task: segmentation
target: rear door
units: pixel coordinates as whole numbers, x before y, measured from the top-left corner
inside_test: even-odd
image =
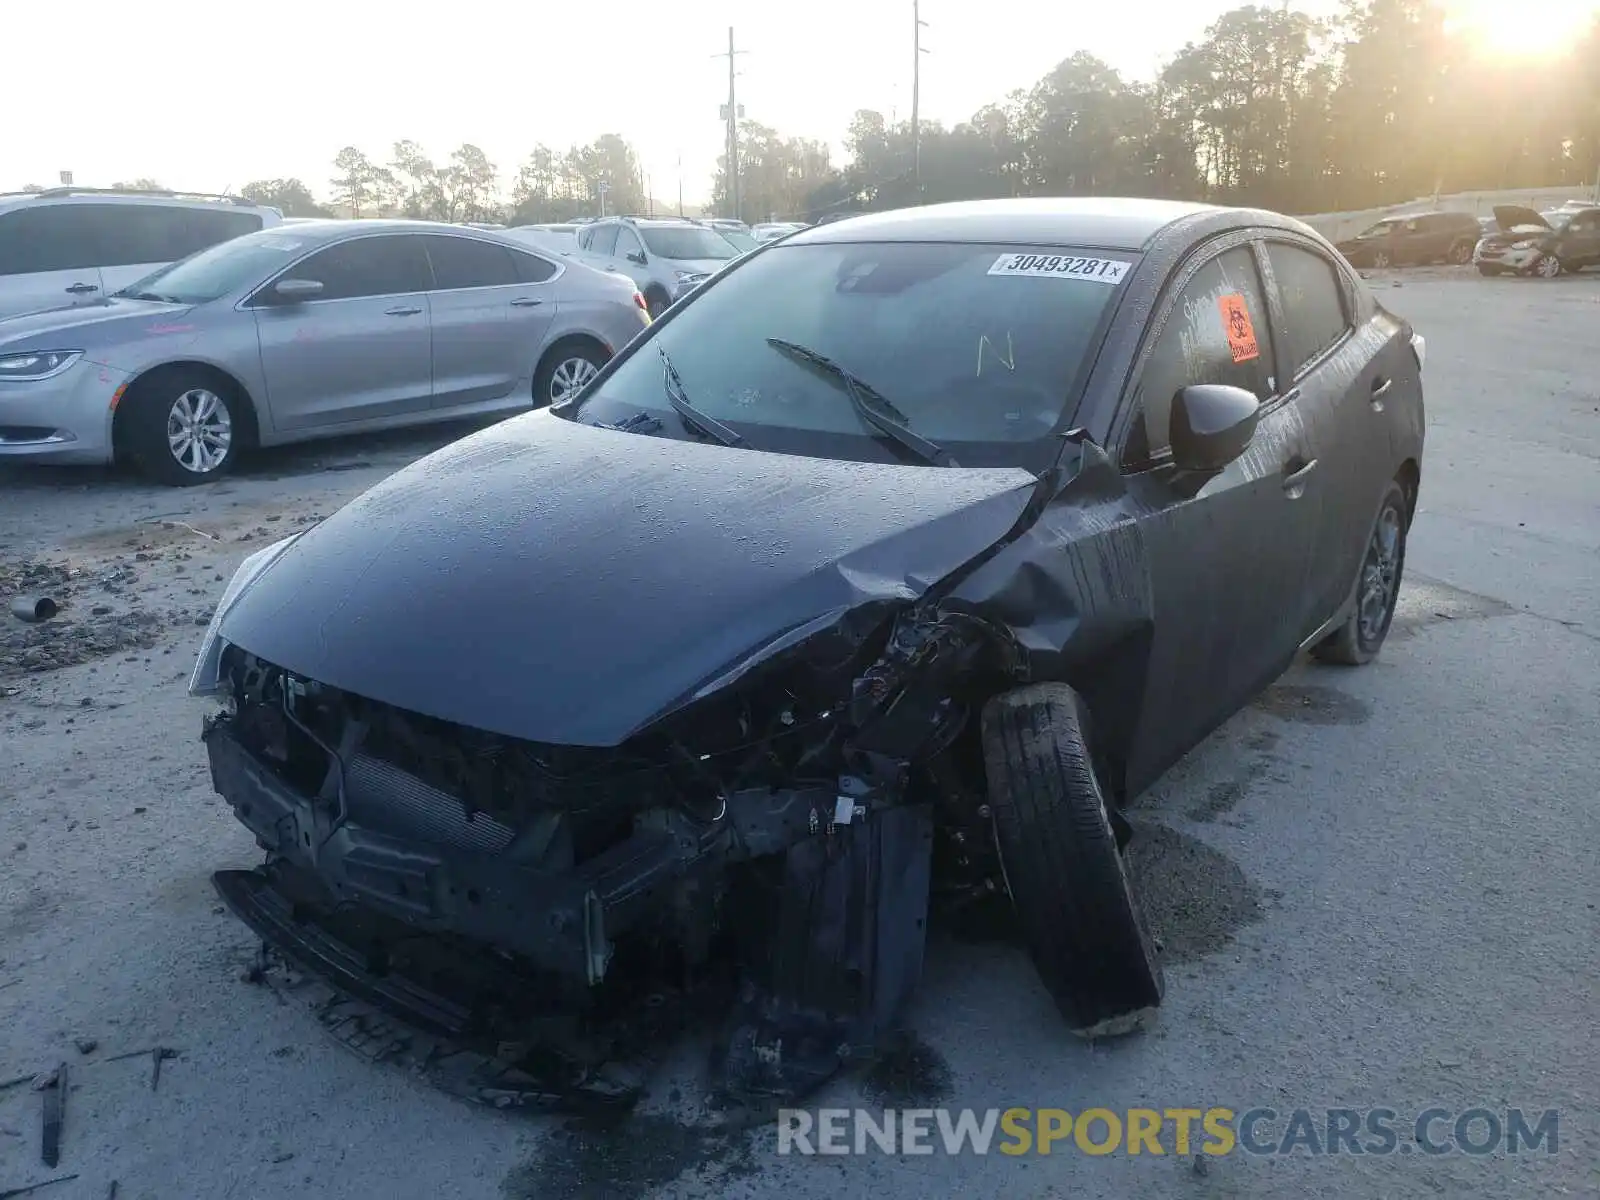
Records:
[[[1382,414],[1397,381],[1386,351],[1374,352],[1374,339],[1356,338],[1352,294],[1342,273],[1322,251],[1308,242],[1273,237],[1262,244],[1270,280],[1279,373],[1317,455],[1316,532],[1309,582],[1307,620],[1299,635],[1307,638],[1339,608],[1354,582],[1376,508],[1391,471],[1389,427]]]
[[[1600,209],[1585,212],[1580,212],[1572,218],[1563,234],[1563,259],[1571,270],[1600,264]]]
[[[95,237],[95,223],[84,205],[71,204],[29,203],[0,214],[0,318],[43,310],[79,306],[96,301],[106,293],[99,264],[102,253]]]
[[[256,319],[271,419],[275,428],[286,432],[427,412],[432,404],[432,363],[428,294],[433,282],[429,262],[418,235],[407,233],[356,237],[328,246],[277,275],[250,299]],[[297,302],[280,301],[270,289],[279,277],[321,281],[324,291],[316,300]]]
[[[508,397],[523,377],[530,376],[545,334],[555,316],[555,301],[548,289],[526,280],[517,260],[526,256],[500,244],[463,235],[429,234],[420,237],[432,266],[435,287],[430,294],[434,408],[454,408]]]
[[[1324,483],[1318,472],[1316,447],[1300,410],[1300,397],[1280,387],[1274,367],[1273,330],[1253,246],[1246,236],[1236,235],[1192,256],[1167,288],[1153,321],[1113,439],[1129,492],[1146,510],[1139,522],[1149,547],[1155,620],[1145,704],[1130,756],[1129,787],[1139,790],[1276,677],[1292,661],[1309,618],[1309,581]],[[1172,463],[1169,437],[1172,399],[1183,387],[1204,383],[1228,384],[1250,390],[1263,405],[1250,449],[1222,471],[1204,477],[1180,471]]]

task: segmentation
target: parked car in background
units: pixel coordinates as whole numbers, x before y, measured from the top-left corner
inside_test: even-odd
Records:
[[[0,196],[0,318],[34,311],[91,304],[160,267],[228,239],[282,223],[280,211],[238,197],[166,191],[134,191],[65,187]]]
[[[749,235],[750,228],[746,222],[731,218],[705,218],[702,222],[712,228],[726,232],[730,231]]]
[[[807,227],[802,223],[796,222],[770,222],[757,224],[751,227],[751,232],[757,241],[763,243],[782,237]]]
[[[1475,249],[1474,260],[1480,273],[1487,276],[1509,273],[1530,274],[1550,279],[1600,263],[1600,206],[1570,207],[1539,213],[1526,206],[1496,206],[1495,216],[1500,232],[1482,238]]]
[[[718,232],[737,249],[740,255],[747,253],[761,245],[749,232],[723,228],[719,228]]]
[[[261,870],[219,872],[218,890],[260,937],[342,979],[385,970],[377,1001],[475,1022],[505,1009],[488,981],[511,962],[564,978],[572,1004],[592,1014],[638,971],[682,982],[725,944],[748,970],[721,1035],[719,1078],[737,1098],[803,1095],[892,1038],[921,973],[930,904],[1003,896],[1068,1027],[1088,1038],[1128,1033],[1149,1021],[1164,995],[1162,952],[1126,863],[1128,803],[1279,676],[1302,649],[1353,667],[1379,655],[1394,615],[1424,453],[1423,343],[1308,226],[1272,213],[1099,197],[933,205],[805,231],[721,270],[626,350],[574,401],[502,424],[410,465],[317,526],[256,553],[228,587],[198,654],[190,691],[223,702],[204,730],[214,787],[269,854]],[[346,779],[337,807],[317,789]]]
[[[1477,218],[1466,212],[1431,212],[1386,218],[1355,237],[1338,243],[1338,250],[1356,267],[1382,268],[1439,263],[1465,264],[1472,261],[1473,249],[1482,234]]]
[[[581,226],[573,223],[555,223],[551,224],[536,224],[511,227],[504,232],[509,236],[557,253],[565,253],[578,249],[577,233]]]
[[[323,221],[247,234],[163,268],[95,305],[0,320],[0,459],[100,463],[129,457],[160,482],[183,486],[217,478],[249,447],[538,407],[564,398],[588,382],[609,358],[650,322],[633,283],[490,232],[417,221]]]
[[[658,317],[673,303],[741,253],[721,232],[693,220],[673,217],[646,218],[622,217],[598,220],[583,227],[576,235],[582,260],[600,269],[619,272],[631,278],[644,296],[652,317]]]

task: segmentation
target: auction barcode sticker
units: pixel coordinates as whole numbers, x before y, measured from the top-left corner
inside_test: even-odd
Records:
[[[1131,265],[1128,261],[1091,257],[1044,255],[1034,253],[1004,254],[996,260],[986,274],[993,276],[1042,276],[1089,280],[1114,286],[1122,280]]]

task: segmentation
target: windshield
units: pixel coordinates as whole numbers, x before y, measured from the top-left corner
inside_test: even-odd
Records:
[[[720,229],[717,231],[741,253],[754,248],[759,244],[754,237],[746,233],[729,229]]]
[[[721,231],[698,226],[668,227],[641,227],[640,232],[649,252],[663,258],[675,260],[723,260],[735,257],[738,252]]]
[[[1366,238],[1389,235],[1400,223],[1396,221],[1383,221],[1369,228],[1357,236],[1361,238]]]
[[[854,243],[775,246],[714,277],[648,338],[652,344],[629,357],[569,415],[583,423],[612,425],[654,415],[671,434],[683,429],[664,390],[661,351],[665,350],[694,408],[741,433],[753,448],[893,459],[878,433],[858,416],[837,376],[772,343],[777,339],[831,360],[880,394],[921,438],[945,446],[981,444],[997,450],[1043,438],[1059,427],[1083,367],[1091,359],[1101,320],[1134,256],[972,244]]]
[[[310,245],[305,239],[274,231],[264,231],[242,236],[219,244],[158,270],[115,294],[121,296],[149,296],[184,304],[205,303],[254,284],[292,261]]]
[[[1569,223],[1575,213],[1568,211],[1557,210],[1541,213],[1545,220],[1552,228],[1559,230]]]

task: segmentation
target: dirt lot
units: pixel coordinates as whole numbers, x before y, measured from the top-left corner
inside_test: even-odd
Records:
[[[319,1025],[309,989],[268,989],[243,982],[255,945],[212,894],[211,871],[255,862],[254,845],[211,791],[197,734],[205,706],[183,690],[199,635],[230,572],[249,551],[321,516],[461,429],[272,453],[226,484],[192,492],[157,489],[109,472],[0,470],[0,596],[45,591],[63,612],[39,627],[0,618],[0,1083],[66,1062],[70,1081],[59,1172],[39,1163],[40,1097],[25,1082],[0,1091],[0,1191],[68,1173],[49,1200],[184,1197],[499,1197],[882,1194],[1199,1197],[1600,1195],[1597,909],[1594,737],[1600,706],[1600,274],[1543,284],[1434,269],[1373,280],[1383,299],[1428,335],[1430,441],[1400,620],[1380,663],[1359,672],[1300,666],[1187,759],[1140,805],[1138,871],[1168,959],[1169,1001],[1155,1030],[1123,1044],[1090,1048],[1065,1035],[1021,952],[999,931],[937,929],[910,1050],[868,1076],[840,1081],[815,1103],[1012,1107],[1349,1107],[1561,1109],[1560,1154],[1250,1158],[1088,1157],[777,1158],[771,1129],[728,1135],[699,1104],[702,1044],[687,1034],[661,1065],[643,1113],[615,1133],[467,1106],[400,1069],[345,1054]],[[150,1048],[174,1048],[152,1091]]]

